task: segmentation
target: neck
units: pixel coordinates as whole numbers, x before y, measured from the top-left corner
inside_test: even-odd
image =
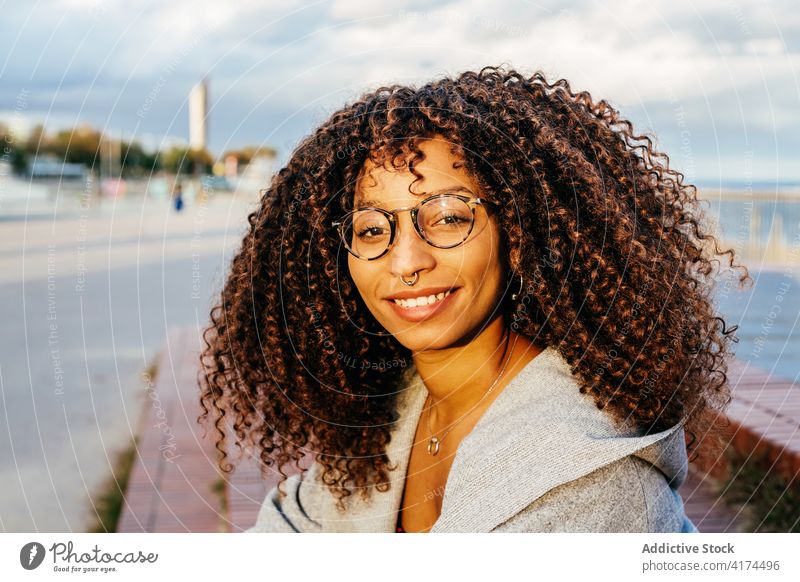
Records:
[[[429,417],[434,426],[448,425],[467,415],[485,410],[514,376],[542,350],[525,337],[514,332],[506,326],[502,316],[498,316],[466,345],[453,346],[445,349],[418,352],[413,355],[415,366],[430,395],[429,408]],[[487,391],[494,384],[492,391],[487,396]]]

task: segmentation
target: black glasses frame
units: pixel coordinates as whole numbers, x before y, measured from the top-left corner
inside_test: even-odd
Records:
[[[376,260],[387,254],[392,247],[395,239],[397,228],[397,222],[396,215],[401,212],[406,211],[410,212],[413,225],[419,237],[433,247],[444,249],[454,248],[464,243],[472,232],[475,224],[475,210],[478,205],[495,205],[494,201],[451,193],[443,193],[428,197],[413,206],[398,208],[391,211],[375,207],[363,207],[355,209],[347,213],[338,220],[331,223],[331,226],[336,228],[343,243],[350,254],[362,260]],[[443,197],[456,198],[464,202],[470,207],[472,214],[472,220],[469,230],[462,241],[452,245],[442,246],[435,244],[426,238],[417,220],[420,207],[429,202]],[[390,238],[385,250],[375,257],[368,258],[358,255],[349,245],[344,230],[344,226],[348,218],[356,213],[365,210],[373,210],[385,215],[390,225]]]

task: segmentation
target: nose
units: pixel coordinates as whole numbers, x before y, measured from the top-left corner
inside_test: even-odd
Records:
[[[395,238],[393,245],[389,252],[391,275],[397,277],[404,276],[410,276],[415,272],[433,268],[435,264],[435,259],[432,253],[433,248],[418,234],[414,226],[409,212],[403,212],[398,215]]]

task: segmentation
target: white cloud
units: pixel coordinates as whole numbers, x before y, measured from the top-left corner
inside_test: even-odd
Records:
[[[772,37],[774,38],[763,38],[747,40],[744,44],[744,51],[761,56],[777,56],[785,54],[785,46],[783,41],[779,38]]]
[[[791,0],[745,1],[732,5],[712,0],[694,0],[690,5],[672,0],[558,1],[503,0],[489,4],[481,0],[457,0],[442,3],[350,0],[290,2],[183,0],[167,3],[133,0],[123,3],[100,3],[89,0],[63,0],[41,6],[6,7],[0,37],[0,53],[8,57],[1,96],[9,102],[23,85],[32,89],[32,101],[45,113],[52,105],[55,116],[74,106],[78,96],[88,95],[84,114],[104,123],[112,114],[119,125],[121,111],[134,110],[165,75],[165,87],[159,97],[160,118],[154,111],[146,131],[158,132],[157,122],[175,122],[163,131],[175,133],[184,121],[178,114],[189,88],[202,74],[210,73],[212,102],[216,107],[211,124],[213,139],[236,140],[240,132],[255,132],[256,120],[271,119],[269,111],[294,112],[293,129],[312,122],[364,90],[393,82],[421,83],[434,76],[506,62],[528,73],[540,67],[553,78],[568,78],[574,90],[584,90],[622,106],[647,108],[648,102],[704,103],[731,127],[752,125],[779,132],[796,117],[800,50],[800,15]],[[657,129],[670,119],[645,119]],[[260,129],[262,136],[278,129],[274,123]],[[19,31],[19,44],[11,44]]]

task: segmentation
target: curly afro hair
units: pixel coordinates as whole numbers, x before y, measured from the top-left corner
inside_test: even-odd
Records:
[[[352,207],[354,185],[368,158],[380,166],[388,162],[412,171],[422,155],[418,142],[435,136],[450,143],[486,196],[500,203],[497,215],[509,267],[523,276],[525,297],[517,303],[504,302],[504,315],[515,331],[559,351],[579,381],[579,392],[591,394],[598,408],[644,434],[684,423],[689,452],[716,455],[722,447],[721,432],[714,420],[731,399],[726,376],[729,343],[739,341],[713,309],[714,257],[728,254],[731,266],[740,269],[739,284],[751,278],[745,266],[733,264],[734,250],[722,250],[705,225],[694,185],[683,184],[684,175],[669,168],[669,157],[656,151],[650,137],[634,135],[633,127],[606,100],[594,101],[588,92],[573,93],[566,79],[549,84],[541,70],[528,77],[511,68],[489,67],[435,80],[417,88],[399,85],[381,86],[335,112],[296,147],[286,165],[274,175],[257,208],[248,217],[249,226],[205,331],[200,376],[202,413],[197,421],[213,425],[221,470],[232,472],[226,438],[256,451],[265,467],[278,466],[280,494],[287,476],[283,467],[312,453],[340,510],[354,487],[367,499],[371,487],[388,491],[391,466],[385,451],[397,414],[398,398],[414,367],[405,365],[412,353],[381,327],[364,304],[348,273],[345,251],[329,224]],[[353,365],[357,362],[403,363],[399,365]]]

